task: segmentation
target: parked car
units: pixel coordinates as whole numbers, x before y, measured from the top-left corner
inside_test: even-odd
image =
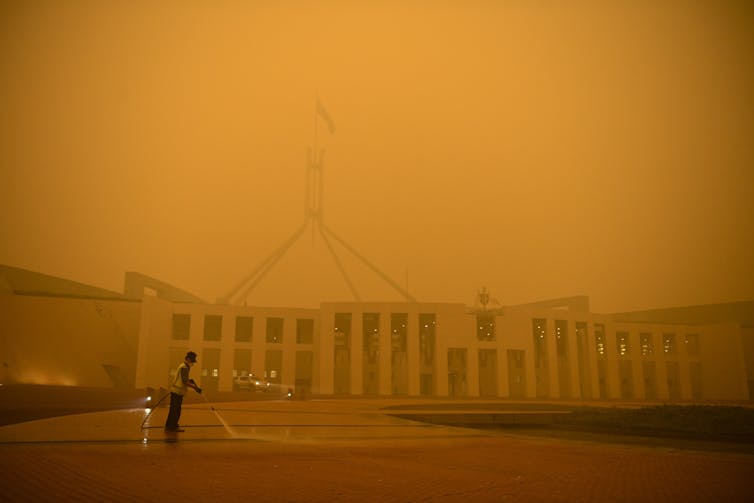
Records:
[[[248,374],[239,376],[234,379],[234,389],[238,391],[261,391],[265,392],[269,390],[271,386],[271,383],[265,379],[257,377],[253,372]]]

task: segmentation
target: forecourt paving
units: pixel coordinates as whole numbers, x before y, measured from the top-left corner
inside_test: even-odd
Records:
[[[754,500],[754,454],[695,450],[652,443],[626,444],[578,439],[549,438],[504,428],[483,430],[428,424],[393,415],[384,406],[402,403],[379,400],[329,400],[197,403],[184,406],[181,422],[186,431],[170,437],[162,429],[167,410],[159,407],[149,417],[143,408],[73,415],[27,422],[0,427],[0,501],[302,501],[572,501],[693,502]]]

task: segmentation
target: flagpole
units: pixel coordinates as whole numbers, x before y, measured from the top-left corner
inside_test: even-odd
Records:
[[[318,92],[315,92],[314,128],[314,141],[309,170],[314,170],[318,159],[317,145],[318,143],[318,99]],[[312,247],[314,247],[316,234],[315,228],[317,224],[317,218],[314,218],[312,225]],[[314,202],[313,195],[316,188],[314,182],[311,188],[311,193],[307,195],[313,203]],[[313,173],[313,182],[316,181],[320,178]]]
[[[300,228],[259,265],[251,274],[234,288],[226,297],[218,299],[218,303],[231,302],[245,285],[247,287],[239,299],[244,299],[244,305],[251,292],[282,258],[305,231],[312,219],[312,241],[313,247],[316,237],[315,225],[337,265],[357,302],[362,302],[354,286],[332,244],[330,237],[343,247],[404,297],[407,302],[416,302],[415,298],[408,293],[409,281],[409,271],[406,267],[405,289],[391,279],[346,242],[325,225],[323,214],[323,164],[324,150],[318,153],[318,116],[321,114],[327,125],[330,135],[336,131],[333,120],[315,93],[314,142],[313,149],[308,152],[306,186],[306,207],[305,220]]]
[[[317,102],[315,97],[314,123],[314,141],[313,150],[315,155],[314,158],[316,159],[317,146],[318,126],[318,121]]]

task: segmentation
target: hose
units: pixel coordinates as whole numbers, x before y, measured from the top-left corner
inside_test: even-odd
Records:
[[[170,395],[170,392],[168,392],[160,398],[155,405],[151,408],[149,412],[145,417],[141,424],[141,430],[145,429],[144,425],[150,417],[151,415],[164,399]]]

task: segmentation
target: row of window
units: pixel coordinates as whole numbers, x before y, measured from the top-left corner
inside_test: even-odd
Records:
[[[408,313],[392,313],[391,318],[391,349],[395,352],[406,351],[407,335]],[[336,348],[350,349],[351,321],[351,313],[336,313],[334,320],[334,340]],[[363,319],[364,351],[377,350],[378,340],[374,335],[379,333],[380,319],[379,313],[365,313]],[[222,337],[222,315],[204,315],[203,341],[220,341]],[[253,317],[245,316],[236,316],[235,321],[234,342],[251,342],[253,338]],[[190,334],[191,314],[173,314],[172,340],[188,340]],[[270,317],[266,319],[265,342],[275,344],[282,344],[284,318]],[[313,344],[314,319],[296,319],[296,343],[301,344]],[[424,342],[429,338],[434,339],[436,320],[434,314],[420,314],[419,319],[420,340]],[[431,354],[434,345],[425,349]]]
[[[555,320],[556,354],[561,359],[567,358],[568,352],[568,322],[564,320]],[[547,319],[533,319],[533,341],[536,355],[543,358],[546,353],[545,339]],[[485,316],[477,315],[477,340],[495,341],[494,320],[490,315]],[[654,334],[643,331],[640,335],[640,351],[642,356],[648,357],[655,354]],[[616,333],[617,354],[624,357],[631,356],[631,348],[628,332],[620,331]],[[669,355],[677,354],[678,350],[675,334],[665,332],[662,336],[662,350],[664,354]],[[700,350],[698,334],[686,334],[683,342],[686,349],[686,354],[690,356],[698,356]],[[598,355],[605,356],[606,350],[604,325],[595,325],[596,350]],[[586,322],[576,322],[576,334],[579,339],[586,336]]]
[[[421,353],[431,359],[433,353],[436,322],[434,314],[421,314],[419,324]],[[391,317],[391,345],[393,351],[405,351],[407,317],[406,313],[393,313]],[[335,317],[335,347],[350,348],[351,313],[337,313]],[[364,351],[376,350],[378,342],[374,336],[379,330],[379,314],[366,312],[363,319]],[[546,352],[545,335],[546,319],[532,319],[535,360],[544,359]],[[222,336],[222,315],[204,315],[203,341],[220,341]],[[253,317],[238,315],[235,319],[234,341],[239,342],[251,342],[253,338]],[[283,318],[269,316],[266,320],[265,342],[275,344],[283,344]],[[173,317],[172,330],[172,340],[189,340],[191,315],[175,313]],[[562,359],[568,356],[567,321],[555,320],[556,355]],[[313,344],[314,319],[296,319],[296,344]],[[480,340],[494,340],[494,317],[477,320],[477,335]],[[617,356],[626,357],[631,355],[632,349],[628,332],[620,331],[615,333]],[[640,335],[639,350],[642,357],[649,357],[655,354],[654,334],[643,331]],[[662,336],[662,352],[667,355],[678,354],[676,334],[665,332]],[[688,356],[699,356],[699,334],[686,334],[683,342]],[[596,353],[602,357],[606,356],[605,332],[604,325],[598,324],[595,328]],[[576,324],[576,335],[580,342],[586,335],[586,323],[580,322]]]
[[[203,341],[220,341],[222,336],[222,315],[204,315]],[[173,315],[172,328],[172,340],[189,340],[191,321],[191,314],[177,314]],[[253,317],[237,316],[235,320],[234,342],[251,342],[253,338]],[[266,328],[265,339],[266,343],[283,344],[283,318],[269,317],[266,321]],[[296,343],[301,344],[313,344],[314,319],[296,319]]]
[[[548,320],[542,319],[532,319],[532,331],[536,366],[546,358],[545,327]],[[559,359],[565,359],[568,355],[568,323],[563,320],[555,320],[556,353]],[[647,332],[641,332],[639,338],[639,350],[642,357],[650,357],[656,354],[655,334]],[[617,357],[631,357],[632,350],[629,333],[625,331],[617,331],[615,335]],[[672,333],[663,333],[661,340],[661,352],[666,355],[677,355],[679,351],[676,334]],[[594,330],[595,334],[595,348],[598,356],[603,357],[607,356],[605,326],[597,323]],[[696,334],[685,334],[683,341],[686,354],[690,356],[700,356],[700,336]],[[587,329],[587,324],[582,321],[575,324],[578,347],[582,348],[585,344]]]
[[[654,355],[659,351],[666,355],[676,355],[680,353],[677,341],[676,334],[670,333],[663,333],[661,336],[661,348],[656,348],[655,339],[655,334],[645,332],[639,333],[639,351],[642,357],[650,357]],[[631,356],[633,349],[631,345],[628,332],[620,331],[615,333],[617,354],[620,357],[627,357]],[[686,355],[691,356],[699,356],[700,352],[700,338],[699,334],[686,334],[683,339],[683,345]],[[605,357],[604,331],[595,335],[600,339],[597,343],[598,354]]]

